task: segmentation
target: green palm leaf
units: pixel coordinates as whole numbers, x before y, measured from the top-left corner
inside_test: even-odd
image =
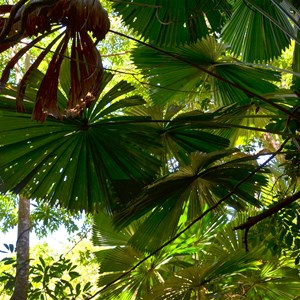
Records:
[[[150,182],[157,172],[160,164],[153,154],[163,153],[161,145],[165,145],[179,160],[188,161],[188,153],[198,150],[208,152],[223,149],[230,144],[228,140],[210,133],[205,129],[220,127],[215,125],[214,114],[207,115],[199,112],[178,115],[177,108],[173,119],[171,110],[167,110],[166,115],[172,117],[166,122],[162,122],[163,126],[155,125],[156,120],[147,115],[146,110],[140,106],[139,111],[145,113],[125,116],[123,111],[129,107],[144,104],[142,97],[132,94],[134,88],[124,81],[117,82],[112,88],[108,89],[107,85],[112,79],[112,74],[104,73],[101,84],[98,88],[98,93],[104,93],[77,117],[69,117],[63,120],[52,119],[44,125],[31,121],[30,114],[35,100],[39,82],[43,76],[38,72],[33,72],[31,80],[32,84],[25,90],[27,112],[23,114],[14,114],[14,92],[12,88],[5,90],[1,97],[1,104],[6,111],[2,111],[1,120],[5,125],[0,132],[3,143],[0,149],[1,154],[0,165],[2,172],[1,176],[5,184],[3,189],[25,194],[29,197],[46,198],[55,203],[63,200],[66,190],[68,195],[64,201],[64,205],[72,209],[81,209],[85,207],[91,211],[99,208],[100,203],[110,210],[121,209],[126,202],[137,194],[141,187]],[[60,80],[65,91],[59,91],[57,95],[59,104],[63,110],[66,103],[65,94],[69,81],[66,76]],[[197,122],[193,123],[196,117]]]
[[[157,300],[170,299],[184,299],[184,297],[190,296],[186,299],[196,299],[197,295],[200,295],[204,298],[207,292],[210,283],[215,281],[222,280],[227,277],[235,275],[246,270],[250,270],[256,268],[257,263],[252,254],[251,254],[240,251],[238,252],[234,252],[229,255],[219,257],[212,263],[205,263],[186,268],[177,272],[166,280],[164,284],[157,285],[153,288],[153,292],[144,299],[153,299]]]
[[[95,217],[95,223],[93,233],[93,239],[95,244],[105,248],[95,253],[100,266],[99,273],[99,279],[98,283],[99,287],[103,287],[108,284],[110,284],[125,272],[132,268],[140,260],[144,258],[145,252],[134,247],[129,242],[130,238],[134,236],[138,223],[120,231],[115,230],[111,221],[107,216],[100,215]],[[154,256],[143,264],[133,272],[122,278],[111,285],[101,294],[100,299],[114,299],[121,294],[123,299],[138,299],[148,291],[151,285],[159,283],[162,277],[161,273],[165,273],[161,267],[169,258],[169,254],[159,255]]]
[[[218,116],[213,113],[204,113],[197,110],[186,113],[182,111],[182,107],[174,105],[167,106],[165,109],[163,107],[154,105],[149,107],[136,107],[131,110],[130,113],[136,116],[150,116],[154,126],[160,130],[161,142],[165,150],[165,155],[164,159],[168,165],[174,158],[178,161],[187,164],[189,160],[188,155],[190,152],[201,151],[207,153],[223,149],[229,146],[229,139],[223,138],[208,131],[207,129],[223,127],[217,120]]]
[[[230,5],[224,0],[219,1],[213,0],[214,1],[203,0],[199,1],[195,0],[183,1],[161,0],[157,1],[151,0],[135,0],[130,2],[116,1],[113,6],[114,8],[122,18],[126,25],[130,26],[137,34],[142,36],[145,40],[149,40],[151,44],[157,45],[163,47],[170,47],[176,45],[188,44],[193,43],[211,33],[218,32],[225,19],[223,15],[227,15],[230,9]]]
[[[277,57],[280,56],[282,51],[289,46],[290,40],[286,33],[279,27],[281,27],[292,35],[294,31],[288,18],[272,2],[274,1],[263,0],[257,1],[258,0],[249,1],[237,0],[234,5],[232,17],[224,27],[222,33],[222,39],[231,46],[232,51],[237,55],[242,55],[242,61],[268,61]],[[261,14],[263,10],[266,14]],[[276,24],[272,21],[275,20]]]
[[[197,100],[201,99],[201,93],[210,91],[212,95],[213,103],[218,106],[228,105],[234,103],[249,103],[249,98],[248,91],[257,94],[262,95],[275,92],[278,88],[269,81],[278,81],[280,77],[279,73],[274,71],[251,66],[241,65],[233,58],[225,55],[226,47],[211,37],[208,37],[195,44],[173,49],[169,53],[165,51],[161,52],[150,48],[141,47],[134,50],[133,55],[133,59],[135,63],[149,81],[151,86],[150,91],[153,102],[162,106],[168,102],[185,103],[193,99]],[[232,83],[234,86],[230,85],[228,82]],[[225,79],[225,82],[219,79]],[[235,86],[239,86],[238,90]],[[215,74],[213,77],[211,73]]]
[[[121,231],[117,230],[114,226],[111,217],[101,212],[93,215],[93,235],[92,239],[95,246],[106,247],[113,248],[125,246],[127,245],[130,239],[135,233],[141,222],[134,222],[127,227],[122,229]]]
[[[100,299],[115,299],[120,296],[125,299],[128,295],[132,295],[130,299],[139,299],[149,293],[153,287],[163,282],[170,272],[188,267],[194,262],[192,258],[188,259],[189,255],[194,254],[196,255],[208,245],[224,221],[224,218],[216,218],[214,214],[208,214],[198,225],[192,228],[178,239],[175,243],[166,247],[152,256],[140,266],[104,290],[101,294]],[[143,223],[143,218],[137,222],[134,222],[127,227],[119,231],[113,225],[111,221],[108,217],[102,214],[95,216],[94,220],[93,237],[94,244],[104,248],[96,252],[96,257],[100,264],[100,278],[98,284],[102,287],[108,284],[133,267],[148,254],[148,248],[136,238],[140,228],[141,221]]]
[[[191,165],[182,167],[177,171],[159,180],[153,184],[145,188],[143,194],[129,204],[127,208],[116,213],[114,219],[117,226],[123,226],[140,217],[150,211],[140,228],[138,238],[140,244],[147,245],[152,249],[158,242],[162,243],[174,235],[181,217],[185,209],[190,210],[198,208],[197,212],[189,215],[191,218],[196,215],[200,215],[206,205],[211,206],[215,205],[220,199],[230,193],[237,184],[254,170],[255,166],[242,160],[242,161],[229,160],[228,162],[221,161],[227,156],[230,155],[230,151],[220,151],[207,154],[199,153],[194,153],[191,158]],[[256,206],[260,206],[259,202],[255,197],[258,187],[266,184],[266,178],[261,174],[255,174],[235,190],[234,194],[225,202],[236,209],[244,208],[247,202]],[[153,235],[153,228],[155,228],[155,238]],[[188,224],[192,219],[187,220]]]
[[[300,278],[298,270],[287,265],[282,261],[274,260],[264,264],[260,270],[253,279],[253,283],[247,294],[247,297],[252,298],[253,296],[258,298],[259,296],[261,299],[280,300],[284,300],[295,299],[300,293],[300,288],[299,284]]]
[[[184,299],[185,296],[188,299],[193,299],[200,295],[204,298],[229,299],[232,297],[241,297],[237,299],[267,299],[271,300],[288,299],[294,299],[299,293],[299,275],[297,269],[290,266],[288,260],[281,260],[275,259],[268,261],[268,254],[262,245],[253,249],[249,252],[244,252],[244,235],[240,232],[233,231],[235,225],[246,220],[247,215],[244,213],[238,215],[234,221],[224,226],[218,226],[217,232],[215,236],[204,248],[204,254],[194,261],[193,266],[187,266],[175,272],[165,280],[165,282],[154,286],[150,293],[144,299]]]

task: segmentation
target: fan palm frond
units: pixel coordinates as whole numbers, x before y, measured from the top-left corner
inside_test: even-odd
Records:
[[[218,32],[221,26],[224,22],[226,17],[230,12],[231,7],[228,2],[223,0],[219,1],[214,0],[210,1],[205,0],[197,1],[195,0],[176,2],[169,0],[160,1],[146,0],[134,0],[129,3],[121,1],[115,1],[113,6],[117,13],[122,16],[122,20],[138,34],[142,36],[145,40],[149,40],[151,44],[157,45],[161,47],[169,47],[193,43],[211,33]]]
[[[295,299],[299,292],[299,277],[298,270],[290,265],[288,260],[273,259],[269,261],[266,249],[261,245],[249,252],[244,252],[244,237],[242,233],[238,233],[232,229],[237,223],[246,220],[246,214],[240,214],[235,221],[223,226],[219,226],[215,236],[205,248],[205,254],[195,261],[193,265],[184,268],[174,273],[163,282],[153,287],[150,293],[144,299],[186,299],[193,299],[200,295],[203,298],[212,298],[229,299],[233,297],[240,299],[246,298],[253,299],[268,299],[272,300],[281,299]],[[290,289],[282,288],[285,284],[292,287]]]
[[[200,295],[205,299],[210,293],[209,285],[214,283],[219,280],[223,280],[227,277],[234,277],[238,274],[246,270],[256,269],[257,263],[255,259],[251,254],[239,251],[232,253],[229,255],[218,257],[214,263],[205,264],[205,263],[186,268],[178,272],[174,273],[174,275],[168,278],[165,282],[154,287],[152,293],[148,295],[145,299],[153,299],[157,300],[170,299],[185,299],[184,297],[188,297],[187,299],[197,299],[196,297]]]
[[[53,205],[57,202],[71,209],[84,209],[91,211],[101,209],[115,210],[116,206],[120,207],[122,201],[126,201],[145,184],[153,179],[160,166],[160,162],[151,154],[151,149],[160,149],[160,137],[158,132],[146,124],[140,124],[141,118],[133,117],[119,116],[118,111],[125,105],[135,105],[144,103],[143,99],[139,96],[126,97],[128,91],[132,91],[132,86],[124,81],[120,81],[90,107],[81,112],[79,116],[67,118],[63,121],[51,118],[44,125],[32,121],[29,113],[17,113],[13,111],[1,111],[0,117],[2,126],[0,132],[1,141],[0,148],[0,166],[2,179],[5,184],[3,189],[21,193],[30,198],[48,199]],[[6,108],[14,106],[8,102],[15,103],[12,97],[12,89],[7,96],[2,95]],[[103,77],[105,84],[112,78],[110,74],[105,73]],[[34,105],[34,100],[28,99],[28,109]],[[58,95],[64,99],[60,102],[67,103],[62,92]],[[33,91],[29,96],[35,96]]]
[[[206,91],[210,90],[212,97],[212,104],[219,106],[228,105],[236,102],[244,104],[248,104],[251,97],[246,93],[252,93],[260,95],[274,93],[278,88],[270,82],[280,80],[280,74],[272,70],[238,64],[236,59],[225,55],[226,48],[224,44],[218,42],[212,37],[208,37],[192,45],[187,45],[177,48],[173,48],[170,52],[155,50],[151,48],[140,47],[135,49],[132,55],[135,64],[141,69],[142,73],[149,81],[151,86],[150,91],[153,102],[160,105],[164,105],[168,102],[185,103],[192,99],[199,99],[202,91]]]
[[[153,287],[164,282],[167,277],[175,270],[181,270],[192,265],[195,261],[190,255],[197,256],[210,242],[220,227],[224,222],[224,218],[217,217],[213,214],[209,214],[196,226],[192,228],[178,239],[175,243],[169,245],[154,254],[136,268],[132,269],[143,259],[149,254],[147,245],[138,240],[137,235],[140,229],[140,224],[143,222],[144,218],[132,223],[127,227],[117,231],[110,218],[102,214],[98,214],[94,219],[93,240],[95,245],[102,247],[96,252],[96,256],[100,264],[99,274],[100,273],[99,285],[104,289],[101,295],[100,299],[114,299],[120,295],[125,298],[130,294],[131,299],[138,299],[150,293]],[[129,270],[133,270],[118,280],[115,280]]]
[[[115,224],[118,226],[124,226],[148,212],[147,217],[139,229],[139,243],[147,245],[152,249],[152,243],[157,243],[158,239],[162,243],[172,237],[175,233],[180,220],[185,210],[189,211],[196,208],[198,209],[191,214],[187,214],[191,218],[196,215],[199,216],[207,205],[210,207],[215,205],[220,200],[235,189],[234,194],[225,202],[229,205],[237,209],[243,209],[247,203],[260,207],[260,203],[256,198],[256,194],[260,188],[259,187],[264,186],[267,182],[266,178],[261,174],[255,174],[244,183],[238,187],[236,187],[238,183],[249,175],[256,168],[253,164],[245,161],[246,159],[234,161],[234,159],[227,162],[222,161],[223,158],[230,155],[231,151],[220,151],[207,154],[201,153],[193,153],[191,157],[191,161],[190,165],[182,167],[177,171],[159,180],[153,184],[146,187],[141,195],[129,203],[125,209],[121,210],[114,215]],[[156,235],[153,237],[153,228],[155,228]],[[192,221],[191,219],[185,221],[188,223]]]
[[[242,60],[250,62],[256,61],[265,62],[269,61],[281,55],[282,51],[290,45],[290,38],[286,33],[294,34],[294,30],[289,20],[283,12],[274,5],[273,1],[252,1],[237,0],[234,5],[232,17],[224,27],[222,31],[222,39],[231,46],[232,51],[237,55],[242,55]]]
[[[209,132],[208,129],[222,127],[222,124],[219,124],[217,120],[218,116],[211,113],[207,113],[197,110],[188,112],[184,112],[182,107],[175,105],[170,105],[165,108],[154,105],[153,106],[143,107],[134,107],[129,113],[138,116],[151,116],[151,120],[155,123],[152,125],[156,127],[160,130],[161,136],[161,142],[165,150],[163,158],[167,165],[171,164],[172,160],[176,159],[179,163],[188,164],[189,159],[188,156],[191,152],[200,151],[207,153],[224,149],[229,146],[229,139],[227,139]],[[165,173],[169,173],[168,169]]]

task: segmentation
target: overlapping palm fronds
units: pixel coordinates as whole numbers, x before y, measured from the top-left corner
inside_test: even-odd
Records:
[[[93,240],[94,244],[101,247],[95,254],[100,264],[99,274],[100,274],[98,285],[104,289],[100,294],[100,299],[114,299],[117,295],[123,299],[138,299],[143,298],[152,291],[153,287],[164,283],[167,277],[173,272],[190,266],[195,262],[191,255],[200,254],[211,241],[219,227],[224,222],[224,218],[217,217],[213,214],[210,214],[200,222],[197,227],[191,228],[187,233],[183,235],[173,244],[169,245],[152,255],[141,265],[136,268],[137,264],[149,254],[147,246],[139,241],[136,235],[143,218],[137,222],[131,223],[128,227],[124,228],[120,231],[115,229],[110,219],[102,213],[94,217]],[[131,269],[134,269],[125,276],[119,279],[117,278],[123,275]],[[157,233],[153,231],[154,236]]]
[[[201,153],[192,153],[189,165],[183,166],[178,170],[158,180],[151,185],[144,188],[143,193],[138,197],[129,202],[128,206],[116,213],[114,217],[116,226],[125,226],[129,224],[134,220],[148,213],[145,219],[136,233],[136,238],[140,244],[145,245],[151,249],[156,247],[172,237],[175,233],[183,215],[185,215],[186,221],[188,223],[201,214],[206,206],[211,207],[218,206],[219,200],[230,195],[226,201],[228,205],[238,210],[243,209],[250,204],[259,207],[260,203],[257,198],[260,188],[266,184],[267,180],[263,174],[253,174],[249,179],[249,174],[254,171],[256,165],[251,163],[251,158],[239,159],[235,160],[233,155],[232,159],[227,161],[228,157],[235,151],[216,151],[207,154]],[[248,180],[241,185],[241,181],[248,176]],[[220,205],[219,212],[225,207]],[[153,234],[153,228],[155,228],[155,237]]]
[[[205,249],[205,253],[194,265],[175,272],[164,282],[154,286],[152,291],[145,299],[153,299],[157,300],[170,299],[194,299],[200,295],[205,299],[217,298],[222,299],[228,299],[232,298],[241,299],[253,299],[258,298],[274,300],[281,299],[295,299],[299,293],[299,276],[298,271],[290,266],[288,261],[277,259],[269,260],[268,254],[262,245],[258,246],[250,252],[244,252],[243,245],[243,236],[232,231],[235,221],[220,228],[216,236]],[[283,288],[288,285],[289,289]],[[241,220],[246,218],[237,218]]]
[[[25,91],[24,113],[16,113],[14,104],[15,91],[11,88],[5,89],[0,99],[1,113],[0,118],[2,126],[0,130],[1,144],[0,151],[1,155],[0,159],[1,177],[5,184],[2,190],[11,190],[21,192],[29,197],[47,199],[54,204],[58,202],[71,209],[85,209],[92,211],[105,207],[110,211],[120,211],[127,202],[135,197],[142,187],[151,183],[157,176],[162,164],[160,157],[166,153],[165,146],[170,148],[172,156],[187,162],[189,153],[196,151],[210,152],[223,149],[229,145],[229,141],[207,131],[208,128],[220,128],[214,122],[214,115],[208,116],[197,113],[197,122],[193,122],[193,115],[179,114],[174,118],[167,112],[170,118],[167,122],[156,119],[146,113],[150,109],[140,105],[145,104],[141,96],[132,94],[134,87],[124,81],[117,82],[111,89],[104,93],[104,89],[114,76],[105,72],[95,94],[100,96],[87,107],[83,107],[80,112],[63,120],[51,118],[44,124],[32,122],[30,115],[35,103],[36,95],[40,93],[39,84],[43,79],[43,74],[37,71],[31,74],[30,84]],[[71,80],[65,73],[61,78],[57,104],[61,110],[67,103],[66,96],[70,88]],[[125,110],[137,106],[136,111],[145,112],[141,114],[133,113],[126,115]],[[70,67],[66,60],[61,67],[65,68]]]
[[[204,299],[218,298],[223,299],[233,297],[237,299],[263,297],[271,300],[284,299],[294,299],[299,293],[299,275],[297,270],[291,266],[289,260],[281,260],[277,258],[270,259],[270,254],[265,246],[261,244],[255,247],[249,252],[244,251],[244,237],[242,233],[233,230],[234,226],[246,220],[246,214],[241,212],[233,222],[225,224],[225,216],[216,218],[215,214],[210,213],[187,232],[171,243],[151,255],[144,243],[137,239],[137,234],[140,222],[133,223],[120,231],[114,229],[113,225],[105,215],[95,216],[93,239],[95,245],[104,247],[95,253],[101,266],[99,270],[100,278],[98,284],[100,288],[99,299],[115,299],[119,296],[123,299],[155,299],[159,300],[168,299],[173,300],[180,299],[197,299],[200,295]],[[142,265],[138,264],[148,256],[148,258]],[[157,231],[153,230],[152,235],[157,236]],[[282,287],[289,285],[289,289]]]

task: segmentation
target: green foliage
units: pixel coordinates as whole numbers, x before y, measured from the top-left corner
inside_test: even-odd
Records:
[[[0,282],[3,283],[0,287],[4,290],[11,292],[14,286],[14,276],[11,274],[10,269],[15,263],[15,258],[11,256],[7,256],[7,257],[2,258],[0,262],[1,269]],[[15,246],[12,244],[3,244],[5,250],[0,250],[0,253],[11,254],[15,252]],[[1,295],[3,292],[0,293]]]
[[[35,201],[31,201],[31,231],[40,238],[45,237],[50,234],[58,230],[60,226],[64,226],[69,234],[83,229],[78,227],[78,220],[83,218],[86,220],[85,223],[88,223],[88,217],[81,214],[77,212],[72,213],[62,207],[52,206],[46,202],[42,202],[36,203]],[[17,206],[18,202],[18,196],[11,194],[0,194],[0,221],[1,227],[0,231],[4,233],[17,226],[18,218]]]
[[[73,280],[81,276],[76,270],[76,266],[69,260],[60,255],[60,258],[48,265],[41,256],[38,263],[32,266],[31,271],[31,279],[33,283],[29,290],[29,295],[30,299],[48,299],[50,296],[50,299],[72,299],[85,298],[90,296],[89,289],[90,291],[91,285],[89,282],[83,285],[81,283],[73,284]],[[35,287],[34,284],[39,283],[39,286]]]
[[[233,52],[237,55],[242,55],[243,61],[251,62],[255,61],[266,62],[278,57],[284,49],[288,47],[290,43],[289,37],[286,32],[293,34],[293,29],[290,23],[286,17],[272,1],[256,1],[258,0],[249,1],[237,0],[234,5],[232,16],[222,30],[222,36],[225,42],[230,44]]]
[[[267,81],[278,81],[280,78],[280,74],[270,70],[239,64],[236,58],[226,55],[226,48],[225,44],[217,42],[216,38],[208,37],[196,43],[176,48],[166,49],[140,47],[134,50],[133,55],[133,61],[146,77],[149,77],[149,81],[151,85],[150,91],[153,101],[158,104],[163,104],[174,101],[180,102],[182,104],[198,98],[200,93],[208,87],[211,91],[211,99],[214,105],[218,107],[231,104],[236,102],[244,104],[249,102],[249,97],[245,91],[252,92],[261,95],[271,93],[276,91],[277,87]],[[235,84],[232,87],[229,83]],[[240,90],[235,87],[239,86]]]
[[[45,237],[50,234],[54,233],[59,230],[60,226],[64,226],[69,234],[84,230],[83,228],[79,228],[78,222],[80,219],[88,219],[81,214],[77,213],[71,213],[62,207],[57,207],[49,205],[47,202],[41,202],[39,203],[31,203],[33,209],[31,213],[31,221],[32,231],[39,237]],[[88,220],[84,221],[88,223]]]
[[[300,69],[298,17],[300,13],[297,1],[241,0],[229,1],[188,0],[184,1],[156,0],[113,1],[108,7],[113,27],[100,49],[104,51],[104,65],[124,75],[114,76],[108,71],[97,77],[101,64],[95,65],[99,53],[86,35],[79,33],[69,55],[55,42],[57,61],[49,64],[61,70],[55,73],[57,81],[53,84],[50,71],[41,70],[49,58],[44,55],[50,51],[51,41],[19,86],[7,84],[0,94],[0,164],[1,190],[17,192],[36,199],[38,206],[36,217],[51,231],[57,227],[50,219],[60,218],[60,222],[68,222],[65,210],[58,214],[49,207],[55,205],[75,212],[84,210],[94,214],[93,242],[98,248],[96,255],[99,266],[99,289],[95,292],[90,285],[76,281],[81,277],[73,262],[62,256],[55,261],[41,257],[32,268],[31,299],[65,299],[86,298],[138,300],[145,299],[258,299],[281,300],[298,299],[299,289],[299,95],[298,90]],[[31,122],[32,109],[45,100],[56,101],[57,107],[49,107],[41,113],[49,116],[44,124]],[[16,59],[22,54],[22,49],[5,69],[3,82]],[[88,266],[90,249],[82,253],[82,265]],[[16,103],[20,106],[20,95],[24,96],[22,113],[15,113]],[[91,98],[85,99],[87,88],[93,87]],[[11,281],[10,273],[5,270],[3,280]],[[7,258],[2,264],[9,266],[15,261]],[[262,217],[257,223],[248,225],[256,217]],[[287,78],[282,68],[287,68],[291,78]],[[82,40],[84,47],[74,49]],[[8,217],[12,216],[10,207]]]
[[[99,299],[140,299],[196,299],[201,295],[208,298],[224,299],[233,295],[251,299],[259,295],[264,299],[293,299],[299,292],[299,275],[297,270],[289,265],[289,261],[274,258],[270,259],[270,254],[265,246],[261,243],[249,252],[244,252],[243,233],[233,231],[234,226],[245,219],[245,214],[240,216],[233,222],[226,224],[226,218],[217,218],[212,214],[208,214],[199,222],[197,227],[192,227],[171,244],[170,243],[149,257],[147,248],[145,243],[136,236],[139,229],[138,223],[133,223],[121,231],[114,231],[107,216],[103,215],[96,216],[93,239],[95,244],[106,247],[96,253],[100,266],[100,273],[99,286],[103,288]],[[142,265],[138,263],[145,257],[149,258]],[[288,283],[291,288],[286,290],[281,287]],[[121,276],[130,269],[133,270],[126,276]]]
[[[40,256],[35,260],[33,262],[30,268],[30,285],[27,298],[40,300],[41,299],[67,299],[71,300],[80,299],[85,299],[91,295],[92,289],[92,283],[88,281],[84,278],[84,275],[79,273],[80,267],[73,262],[62,255],[59,258],[55,259],[49,256],[42,252],[41,254],[45,257]],[[0,294],[10,294],[14,286],[14,276],[12,272],[15,262],[16,262],[14,256],[7,256],[1,260],[0,265],[1,271],[1,282],[3,285],[3,290]],[[8,250],[0,252],[13,253],[15,250],[13,245],[4,244],[4,247]]]
[[[16,226],[18,220],[17,219],[17,198],[15,195],[9,194],[4,195],[0,193],[0,218],[1,230],[2,232],[6,232],[10,229]]]
[[[60,204],[71,209],[94,211],[104,206],[113,211],[116,205],[113,195],[118,192],[117,188],[123,182],[124,186],[139,186],[138,180],[147,182],[152,179],[159,166],[159,161],[145,151],[147,148],[154,149],[160,147],[159,142],[155,143],[159,136],[151,127],[141,124],[142,118],[118,116],[117,111],[121,111],[124,106],[136,105],[144,102],[139,95],[126,98],[126,94],[134,88],[123,80],[113,87],[78,118],[71,118],[66,123],[56,119],[48,120],[47,124],[33,123],[30,114],[19,114],[1,111],[1,122],[5,123],[5,130],[1,131],[1,139],[6,140],[7,144],[0,147],[1,157],[2,178],[6,185],[5,189],[12,189],[16,192],[21,192],[28,197],[37,198],[47,198],[52,204],[56,204],[60,199],[65,199]],[[108,74],[103,78],[102,91],[113,75]],[[19,166],[33,163],[36,164],[35,171]],[[61,196],[69,194],[68,200]],[[119,102],[110,103],[117,98]],[[73,160],[77,165],[68,163]],[[82,185],[82,180],[88,185]],[[14,182],[17,177],[19,182]],[[29,181],[33,186],[29,187]],[[91,194],[89,190],[94,190]]]
[[[147,187],[139,198],[133,200],[124,211],[121,211],[115,215],[115,222],[118,226],[130,223],[133,219],[142,215],[151,210],[150,214],[140,227],[136,234],[139,238],[139,241],[144,247],[150,245],[150,249],[154,249],[166,240],[172,237],[182,216],[186,210],[187,214],[185,222],[190,222],[204,211],[204,206],[212,207],[217,204],[219,200],[231,193],[234,190],[231,196],[226,199],[226,203],[236,209],[242,209],[246,207],[246,203],[259,207],[260,204],[255,197],[255,193],[258,193],[260,188],[266,184],[266,178],[261,174],[256,174],[244,184],[237,186],[238,183],[249,175],[256,168],[251,163],[238,159],[236,161],[227,158],[233,151],[220,151],[207,154],[195,153],[191,154],[189,165],[185,166]],[[156,235],[153,237],[153,228],[156,228]],[[226,155],[228,162],[223,160]],[[254,182],[260,183],[255,187]],[[197,196],[202,194],[206,196]]]
[[[269,227],[270,233],[271,234],[268,238],[267,243],[268,247],[274,254],[278,256],[285,255],[290,255],[290,257],[294,259],[295,265],[299,265],[300,261],[300,238],[299,240],[300,232],[299,225],[300,221],[299,217],[300,213],[299,203],[294,203],[289,206],[280,212],[272,219],[272,226],[268,225],[265,221],[264,226]]]

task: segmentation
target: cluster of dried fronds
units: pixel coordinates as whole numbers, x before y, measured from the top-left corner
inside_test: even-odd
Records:
[[[53,39],[46,48],[42,50],[36,59],[26,71],[18,86],[17,111],[23,111],[23,100],[26,87],[31,74],[38,68],[48,53],[52,54],[51,60],[37,92],[36,103],[33,113],[33,119],[44,121],[49,114],[59,118],[66,116],[76,116],[96,98],[99,84],[103,70],[100,53],[96,47],[97,42],[103,39],[108,31],[110,24],[107,12],[103,8],[98,0],[20,0],[16,5],[0,5],[0,53],[21,42],[24,38],[31,39],[25,43],[23,48],[14,55],[4,69],[0,80],[1,86],[5,86],[9,78],[11,71],[22,56],[44,38],[55,32]],[[61,65],[65,58],[70,60],[70,79],[69,101],[61,108],[57,103],[57,94]]]

